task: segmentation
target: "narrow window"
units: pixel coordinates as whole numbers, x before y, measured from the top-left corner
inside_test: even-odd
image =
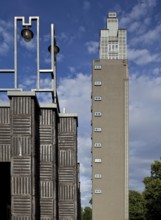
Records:
[[[100,128],[95,128],[94,131],[97,132],[101,132],[103,130]]]
[[[102,82],[100,81],[95,81],[94,84],[96,86],[101,86],[102,84]]]
[[[100,189],[96,189],[95,192],[97,194],[101,194],[102,192],[102,190]]]
[[[100,148],[101,147],[101,143],[96,143],[93,145],[97,148]]]
[[[95,163],[101,163],[103,161],[99,158],[97,158],[96,160],[95,158]]]
[[[95,178],[97,179],[101,179],[102,177],[102,175],[100,174],[95,174]]]
[[[101,117],[102,113],[100,112],[96,112],[93,114],[97,117]]]
[[[102,99],[102,97],[100,96],[95,96],[94,99],[96,101],[101,101]]]
[[[95,70],[101,70],[102,68],[102,66],[98,64],[97,63],[94,67]]]

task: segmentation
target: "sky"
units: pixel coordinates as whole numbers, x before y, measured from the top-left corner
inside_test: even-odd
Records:
[[[29,16],[40,16],[40,64],[41,68],[50,68],[50,55],[47,49],[50,44],[50,25],[54,23],[57,44],[61,50],[57,58],[57,88],[61,110],[66,107],[66,112],[74,112],[78,113],[79,120],[78,135],[78,157],[80,164],[81,192],[82,198],[82,206],[89,205],[89,201],[91,197],[91,84],[92,60],[99,58],[98,50],[99,40],[99,30],[106,28],[106,20],[108,12],[113,11],[117,12],[119,20],[119,28],[127,28],[127,37],[129,80],[129,189],[136,190],[142,192],[144,189],[143,178],[150,175],[150,165],[155,160],[159,160],[161,156],[161,50],[161,45],[160,41],[161,37],[161,0],[115,0],[111,1],[103,0],[48,0],[44,1],[36,0],[1,0],[0,19],[0,69],[13,69],[13,25],[15,16],[24,16],[28,20]],[[19,35],[18,42],[18,60],[20,64],[18,69],[19,81],[19,86],[26,90],[28,90],[35,87],[36,71],[36,62],[35,58],[36,50],[35,36],[30,44],[26,44]],[[13,88],[13,76],[0,74],[0,88],[4,87]],[[45,88],[50,84],[50,78],[41,78],[41,86]],[[1,93],[0,98],[1,102],[5,100],[5,94]],[[18,26],[19,34],[21,31],[21,25]],[[34,33],[35,24],[32,28]]]

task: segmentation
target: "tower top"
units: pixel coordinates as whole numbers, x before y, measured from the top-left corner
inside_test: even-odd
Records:
[[[115,12],[109,12],[108,15],[109,18],[116,18],[117,17],[117,13]]]
[[[107,24],[106,29],[101,30],[100,37],[100,47],[99,55],[100,59],[126,59],[126,46],[127,48],[126,41],[126,30],[124,29],[120,29],[118,24],[119,24],[116,12],[109,12],[107,18]]]

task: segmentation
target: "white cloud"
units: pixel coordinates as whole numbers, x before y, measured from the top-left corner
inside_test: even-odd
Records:
[[[43,36],[43,41],[45,42],[49,42],[51,39],[51,34],[47,34]]]
[[[149,50],[145,49],[134,49],[128,48],[128,59],[139,65],[144,65],[148,63],[161,61],[161,55],[159,54],[151,54]]]
[[[72,34],[72,35],[69,33],[61,32],[57,37],[58,40],[59,38],[59,43],[60,45],[64,44],[69,45],[72,43],[76,36]]]
[[[43,60],[45,64],[50,64],[51,62],[51,56],[46,56],[44,60]]]
[[[8,103],[9,101],[9,97],[8,99],[7,93],[1,92],[0,93],[0,102],[3,103]]]
[[[87,126],[88,128],[87,123],[89,122],[90,106],[90,102],[91,80],[91,76],[83,74],[84,73],[78,73],[75,78],[69,78],[71,77],[66,78],[62,78],[59,83],[58,90],[58,94],[61,108],[65,107],[68,113],[69,112],[77,112],[80,118],[79,123],[80,124],[85,127]],[[86,115],[85,113],[86,111]]]
[[[85,206],[89,205],[89,201],[91,198],[91,184],[92,186],[91,177],[91,144],[90,133],[89,131],[86,135],[84,134],[79,136],[78,143],[78,149],[80,165],[81,186],[82,204],[84,206]],[[81,119],[82,118],[78,118],[80,122]]]
[[[56,60],[59,62],[63,61],[64,57],[63,53],[62,55],[61,52],[58,54],[57,55]]]
[[[43,62],[46,64],[51,64],[51,55],[48,56],[48,55],[44,58]],[[64,55],[60,53],[61,54],[57,54],[56,59],[57,62],[62,62],[64,58]]]
[[[36,38],[36,37],[35,35],[33,39],[30,40],[32,41],[27,42],[23,39],[21,37],[20,44],[20,45],[29,51],[32,51],[36,49],[36,44],[37,46],[36,41],[37,43]]]
[[[155,75],[159,75],[161,72],[161,68],[160,67],[156,67],[155,69],[154,67],[153,74]]]
[[[151,163],[155,160],[159,160],[161,153],[161,137],[160,133],[161,127],[161,117],[160,113],[161,105],[161,76],[159,75],[154,77],[146,75],[144,75],[137,77],[133,75],[130,80],[130,105],[129,110],[130,128],[129,126],[130,131],[129,135],[130,143],[130,155],[129,159],[130,163],[130,188],[141,191],[145,188],[142,182],[143,178],[150,175],[150,167]]]
[[[141,23],[143,21],[139,19],[144,19],[145,16],[145,14],[146,16],[150,9],[151,10],[156,6],[157,2],[156,0],[145,0],[143,1],[142,1],[135,5],[129,13],[125,13],[127,14],[125,16],[121,18],[120,23],[121,25],[126,26],[128,25],[126,24],[130,24],[134,22],[135,21],[140,20]]]
[[[12,51],[13,45],[13,35],[12,31],[13,31],[12,27],[13,27],[11,22],[7,22],[0,19],[0,40],[1,38],[0,45],[0,55],[3,56],[4,56],[10,52],[11,49]]]
[[[134,21],[136,22],[132,22],[128,29],[129,32],[132,32],[138,29],[139,27],[140,29],[140,22]]]
[[[91,76],[82,73],[78,73],[74,78],[68,77],[70,78],[62,78],[59,83],[58,89],[58,93],[61,110],[65,107],[67,112],[74,112],[78,113],[78,131],[79,135],[78,142],[78,157],[80,164],[80,172],[81,186],[82,204],[83,206],[88,205],[89,205],[89,201],[91,198],[91,141],[90,137],[91,131],[90,123],[91,115],[90,109],[91,105],[90,97],[91,91]]]
[[[150,29],[143,34],[139,36],[134,38],[133,41],[133,43],[138,44],[136,43],[141,43],[139,42],[146,44],[144,43],[149,44],[150,44],[154,43],[159,40],[160,43],[160,40],[158,36],[160,36],[161,34],[161,26],[159,23],[159,25],[152,29]]]
[[[94,54],[98,52],[98,49],[99,43],[95,41],[88,41],[90,42],[86,42],[85,46],[86,44],[88,52],[90,54]]]
[[[140,1],[136,4],[133,7],[129,13],[125,12],[124,13],[124,14],[120,20],[120,23],[121,27],[125,27],[129,30],[127,31],[130,32],[135,33],[135,38],[136,40],[136,35],[143,34],[143,33],[148,34],[146,33],[149,28],[150,23],[153,22],[153,18],[151,15],[151,14],[156,6],[157,4],[157,0],[142,0],[144,1]],[[147,15],[149,15],[148,17],[147,19]]]
[[[88,10],[90,8],[91,4],[89,1],[84,1],[83,5],[83,9],[86,10]]]
[[[84,26],[80,26],[79,28],[79,32],[85,32],[86,30]]]
[[[71,66],[68,67],[68,68],[71,73],[74,73],[76,71],[75,67]]]
[[[36,84],[36,76],[35,76],[31,75],[33,76],[29,76],[25,77],[27,76],[24,77],[22,82],[24,83],[19,84],[19,88],[21,88],[25,90],[29,90],[31,88],[35,88]]]

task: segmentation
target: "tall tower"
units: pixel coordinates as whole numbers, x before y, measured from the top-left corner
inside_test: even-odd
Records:
[[[128,68],[126,50],[126,29],[118,29],[118,20],[116,12],[109,12],[107,20],[107,28],[100,31],[100,44],[99,59],[93,61],[92,84],[92,169],[93,167],[92,176],[92,191],[93,213],[93,220],[128,220]]]

